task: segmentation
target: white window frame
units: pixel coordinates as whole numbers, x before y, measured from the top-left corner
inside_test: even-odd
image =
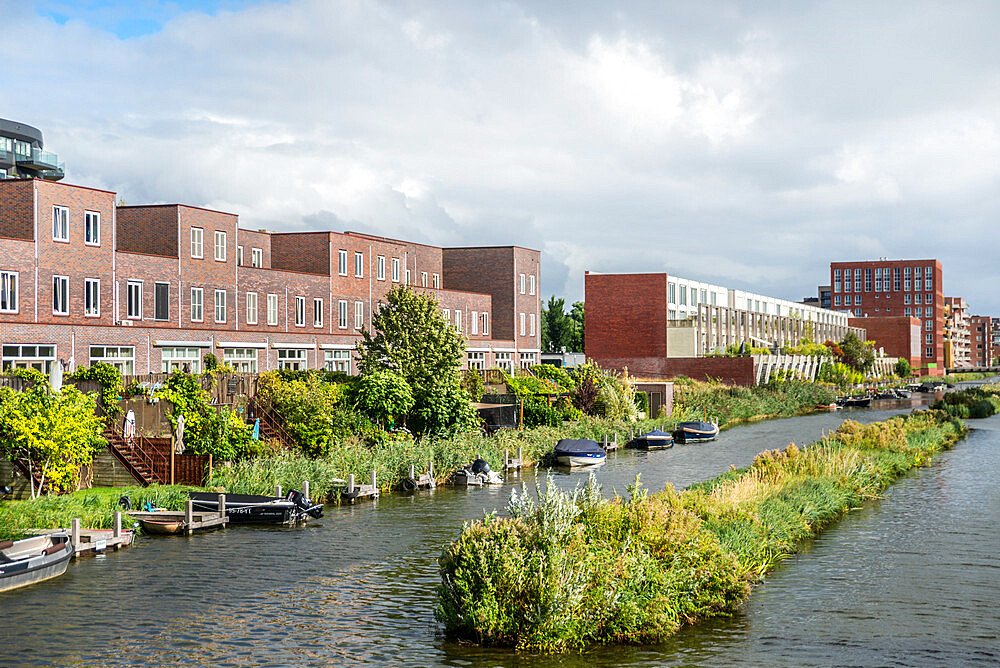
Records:
[[[522,312],[519,315],[519,328],[520,336],[526,336],[526,314]]]
[[[57,315],[64,316],[69,315],[69,276],[53,275],[53,279],[52,284],[53,288],[52,311],[53,315]]]
[[[200,287],[192,287],[190,291],[190,322],[204,322],[204,288]]]
[[[170,283],[165,281],[154,281],[154,292],[153,294],[154,300],[153,319],[161,322],[170,321],[170,305],[171,301],[170,294]],[[166,317],[162,318],[157,318],[157,309],[160,303],[157,297],[158,289],[161,285],[167,286],[167,295],[165,300],[166,308]]]
[[[435,289],[440,289],[440,274],[436,273],[432,273],[432,284]]]
[[[251,248],[251,266],[261,268],[263,265],[263,252],[261,248]]]
[[[443,317],[446,322],[450,325],[452,324],[451,321],[451,310],[447,308],[446,308],[444,309],[443,310]]]
[[[34,368],[45,373],[49,373],[56,359],[56,346],[51,344],[4,344],[2,348],[2,368],[5,370],[13,368]],[[26,347],[32,349],[34,354],[25,354]]]
[[[203,259],[204,255],[204,229],[199,227],[192,227],[190,231],[190,257],[196,259]]]
[[[130,279],[126,281],[126,318],[133,320],[143,320],[143,305],[144,281],[142,280]],[[133,301],[133,292],[136,298]]]
[[[351,350],[345,349],[329,349],[324,351],[324,367],[326,371],[336,371],[348,374],[351,374]]]
[[[421,286],[423,287],[427,287],[428,285],[428,272],[421,272]]]
[[[320,328],[323,327],[324,319],[324,300],[321,298],[313,298],[314,320],[314,327]]]
[[[456,331],[461,334],[463,330],[463,314],[461,310],[455,309],[454,311]]]
[[[364,326],[365,315],[364,310],[364,301],[355,301],[354,306],[354,330],[361,330]]]
[[[528,314],[529,324],[529,336],[534,337],[536,334],[536,318],[534,313]]]
[[[535,295],[536,291],[536,278],[534,274],[529,274],[529,295]],[[705,301],[704,298],[705,290],[702,290],[703,300],[701,301]]]
[[[338,275],[344,276],[348,276],[348,251],[345,249],[340,249],[338,252]]]
[[[305,327],[305,308],[306,298],[303,296],[296,296],[295,299],[294,322],[294,326],[299,327]]]
[[[237,250],[238,251],[237,256],[237,263],[240,267],[244,265],[244,245],[238,245]]]
[[[122,375],[134,375],[135,371],[135,346],[103,345],[91,345],[88,351],[89,364],[92,365],[99,363],[107,364],[116,367]]]
[[[184,365],[188,363],[190,372],[195,374],[200,373],[202,362],[202,349],[193,347],[163,347],[161,350],[161,371],[167,373],[175,369],[183,369]]]
[[[469,351],[467,354],[467,368],[471,370],[485,370],[485,352],[479,351]]]
[[[471,311],[470,318],[470,335],[478,335],[479,325],[479,313],[476,311]]]
[[[482,322],[481,331],[484,336],[489,335],[489,312],[482,312],[481,314]]]
[[[85,226],[85,245],[90,246],[100,246],[100,228],[101,216],[99,212],[85,210],[84,214]]]
[[[519,365],[521,369],[527,369],[536,364],[536,354],[533,352],[523,352],[519,354]]]
[[[69,210],[67,206],[55,205],[52,208],[52,240],[56,242],[69,243]]]
[[[246,324],[251,325],[258,325],[258,292],[246,292]]]
[[[268,293],[266,302],[267,310],[267,324],[270,326],[277,326],[279,323],[279,295],[275,293]]]
[[[214,233],[214,261],[225,262],[227,258],[227,233],[224,231],[215,230]]]
[[[412,284],[411,279],[411,270],[407,268],[405,271],[404,278],[404,284],[406,285],[410,285]]]
[[[13,271],[0,271],[0,313],[13,313],[15,314],[19,312],[19,272]]]
[[[376,267],[377,273],[376,278],[381,281],[385,281],[385,256],[379,255],[377,258],[377,263]]]
[[[220,324],[226,323],[227,319],[227,291],[224,289],[214,289],[214,322]],[[220,308],[222,317],[220,319]]]
[[[230,367],[237,373],[258,373],[258,353],[256,348],[225,348],[223,351],[223,360],[224,364]]]
[[[513,373],[513,353],[509,352],[495,352],[495,366],[498,368],[504,369],[509,373]]]
[[[519,291],[521,295],[526,294],[526,275],[523,273],[519,273]]]
[[[354,276],[357,278],[364,278],[364,256],[363,252],[355,251],[354,258],[355,256],[355,261]]]
[[[85,317],[100,317],[100,279],[90,278],[85,278],[84,283],[84,313]]]
[[[347,329],[348,325],[348,302],[345,300],[338,300],[338,329]]]
[[[308,369],[308,349],[289,348],[291,349],[280,349],[277,351],[278,365],[278,369]]]
[[[391,278],[392,282],[398,283],[400,278],[400,260],[397,258],[392,258],[391,263]]]

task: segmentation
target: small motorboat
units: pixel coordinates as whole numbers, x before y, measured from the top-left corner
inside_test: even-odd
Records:
[[[872,399],[869,397],[838,397],[837,402],[842,408],[866,408],[870,406]]]
[[[821,404],[816,407],[820,410],[835,411],[841,408],[836,402],[828,404]]]
[[[0,542],[0,591],[6,591],[26,586],[63,575],[75,551],[67,531],[60,531],[55,533],[16,541]]]
[[[501,476],[490,468],[489,463],[479,457],[470,464],[455,472],[453,478],[455,485],[468,486],[480,486],[488,484],[502,484],[503,480]]]
[[[311,518],[317,519],[323,516],[323,504],[315,504],[298,490],[291,490],[287,498],[259,495],[226,494],[226,514],[230,524],[276,524],[289,525],[304,522]],[[218,512],[218,493],[190,492],[194,511]]]
[[[903,388],[896,388],[895,393],[899,399],[907,399],[911,397],[911,391]]]
[[[678,423],[673,433],[675,442],[684,443],[695,443],[711,441],[715,439],[719,432],[719,428],[717,424],[713,422],[701,421],[684,421]]]
[[[595,441],[588,439],[561,439],[555,446],[554,454],[558,465],[574,467],[599,464],[605,461],[607,455],[605,450]]]
[[[644,450],[658,450],[670,448],[674,445],[674,438],[672,433],[662,431],[656,429],[646,434],[639,435],[628,444],[629,447]]]

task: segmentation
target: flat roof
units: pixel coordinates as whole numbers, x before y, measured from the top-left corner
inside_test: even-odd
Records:
[[[239,216],[239,214],[190,205],[177,203],[165,203],[161,204],[122,205],[118,208],[125,209],[162,208],[184,208],[198,210],[230,216]]]

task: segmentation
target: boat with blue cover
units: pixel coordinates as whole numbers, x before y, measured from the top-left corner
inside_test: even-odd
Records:
[[[713,422],[701,421],[684,421],[677,424],[673,433],[675,442],[684,443],[695,443],[715,440],[719,432],[719,426]]]
[[[598,464],[604,462],[606,458],[606,451],[595,441],[588,439],[562,439],[556,444],[554,454],[558,464],[564,466],[585,466]]]
[[[663,431],[658,429],[655,429],[647,433],[637,436],[628,445],[634,448],[644,450],[658,450],[670,448],[674,445],[674,437],[672,433]]]

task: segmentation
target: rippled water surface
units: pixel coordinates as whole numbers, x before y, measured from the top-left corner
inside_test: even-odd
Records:
[[[581,657],[536,657],[460,645],[446,640],[434,619],[436,560],[445,542],[456,537],[464,521],[505,505],[512,485],[488,489],[440,489],[409,497],[390,495],[373,504],[328,508],[325,519],[294,529],[236,528],[185,538],[144,539],[128,550],[76,561],[62,578],[0,596],[0,664],[164,665],[184,663],[207,665],[608,665],[963,665],[1000,663],[1000,484],[1000,417],[973,422],[976,430],[952,451],[895,484],[883,500],[853,512],[772,573],[735,617],[695,626],[659,647],[602,649]],[[878,409],[777,420],[725,431],[717,442],[650,453],[621,451],[596,471],[607,491],[623,491],[639,472],[648,487],[683,486],[718,475],[731,465],[746,466],[760,450],[812,442],[848,417],[868,422],[909,410],[918,403],[905,402]],[[569,488],[585,479],[585,474],[555,474],[555,483]]]

